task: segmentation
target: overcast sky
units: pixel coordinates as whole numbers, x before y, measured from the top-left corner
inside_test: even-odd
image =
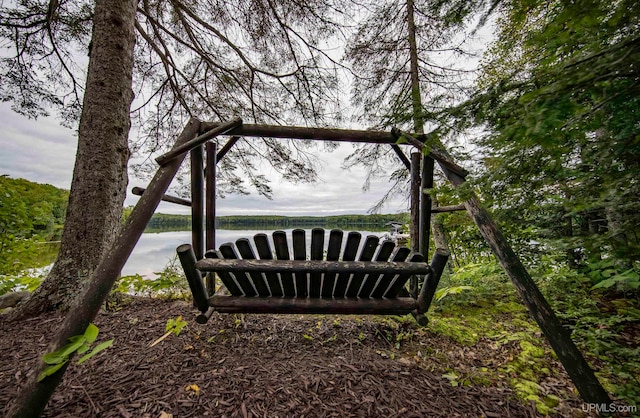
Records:
[[[361,191],[365,176],[363,169],[342,170],[341,166],[343,158],[351,152],[351,145],[345,144],[332,153],[317,152],[321,162],[320,181],[313,184],[292,184],[281,180],[266,168],[264,174],[272,179],[273,201],[253,193],[248,196],[231,195],[217,201],[218,215],[260,214],[265,215],[306,215],[315,216],[345,214],[363,214],[383,196],[389,186],[386,180],[373,182],[368,192]],[[22,178],[35,182],[51,184],[57,187],[69,189],[71,181],[77,142],[75,132],[62,126],[53,118],[41,118],[36,121],[28,119],[13,112],[8,103],[0,103],[0,123],[3,128],[0,134],[0,175],[7,174],[11,177]],[[130,175],[126,205],[134,205],[138,199],[129,192],[133,186],[146,187],[146,181]],[[383,208],[382,213],[395,213],[407,210],[407,203],[399,197]],[[157,212],[170,213],[186,213],[190,209],[162,202]]]
[[[262,214],[267,215],[299,215],[314,216],[348,214],[364,214],[384,195],[390,186],[384,178],[372,183],[369,191],[363,193],[362,188],[366,175],[362,168],[343,170],[340,165],[353,148],[350,144],[344,144],[332,153],[318,151],[317,155],[321,162],[320,181],[313,184],[292,184],[281,180],[264,165],[265,175],[272,180],[273,201],[253,193],[248,196],[231,195],[217,201],[218,215]],[[21,178],[66,189],[70,187],[77,142],[74,131],[60,126],[56,118],[41,118],[36,121],[25,118],[12,111],[9,103],[0,103],[0,159],[0,175],[7,174],[11,177]],[[402,198],[396,198],[382,208],[382,213],[395,213],[408,211],[408,203]],[[129,192],[133,186],[146,187],[146,181],[130,174],[128,192],[125,205],[134,205],[138,198]],[[478,54],[491,33],[491,24],[487,24],[474,37]],[[156,212],[171,213],[188,213],[188,208],[162,202]],[[475,68],[479,56],[469,61],[468,68]]]

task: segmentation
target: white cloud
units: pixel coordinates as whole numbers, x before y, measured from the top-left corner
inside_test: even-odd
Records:
[[[342,160],[350,151],[350,145],[342,145],[332,153],[317,151],[321,162],[319,182],[309,184],[293,184],[282,180],[264,164],[265,175],[272,180],[273,199],[269,200],[254,193],[248,196],[231,195],[217,201],[218,215],[263,214],[296,216],[351,214],[366,213],[384,194],[389,186],[385,179],[372,183],[370,190],[365,193],[361,190],[365,179],[364,169],[358,168],[346,170],[341,168]],[[70,186],[77,144],[75,131],[60,126],[54,118],[41,118],[35,121],[28,119],[13,112],[8,104],[0,102],[0,121],[4,128],[0,135],[0,173],[68,189]],[[135,205],[139,197],[131,195],[130,191],[133,186],[145,187],[148,181],[130,176],[126,205]],[[383,208],[384,213],[393,213],[406,210],[406,203],[399,197]],[[157,211],[167,213],[188,213],[189,208],[162,202]]]
[[[271,173],[265,173],[272,181],[273,199],[269,200],[256,194],[245,196],[231,196],[217,200],[218,215],[247,214],[254,214],[296,216],[324,216],[344,214],[364,214],[385,194],[390,184],[384,179],[372,183],[369,191],[363,193],[362,188],[366,176],[363,168],[355,168],[348,170],[342,169],[341,165],[344,158],[351,150],[350,145],[342,145],[335,151],[331,153],[319,151],[315,154],[321,159],[320,174],[320,181],[313,183],[293,184],[280,179]],[[394,213],[408,210],[407,206],[401,197],[393,200],[383,208],[384,213]]]
[[[0,156],[0,174],[7,174],[12,177],[21,178],[41,183],[47,183],[67,190],[70,186],[77,143],[75,132],[69,129],[62,127],[52,118],[40,118],[36,120],[31,120],[12,111],[8,103],[0,103],[0,120],[4,128],[0,133],[0,148],[2,152]]]

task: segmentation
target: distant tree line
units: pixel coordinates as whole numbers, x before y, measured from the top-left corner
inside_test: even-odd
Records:
[[[408,223],[409,215],[405,213],[399,214],[344,215],[328,216],[297,216],[293,217],[272,215],[264,216],[253,216],[249,215],[239,216],[222,216],[217,218],[216,223],[217,228],[226,229],[273,228],[306,227],[313,227],[317,226],[342,228],[347,227],[359,227],[364,226],[380,228],[385,227],[387,223],[392,222]],[[191,215],[166,214],[158,213],[153,216],[146,227],[150,230],[186,230],[191,228]]]

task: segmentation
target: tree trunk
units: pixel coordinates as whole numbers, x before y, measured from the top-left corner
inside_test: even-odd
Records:
[[[448,242],[444,228],[442,220],[436,215],[434,215],[432,221],[432,227],[433,237],[436,247],[439,248],[448,249]]]
[[[632,268],[632,264],[629,258],[629,240],[626,232],[624,228],[624,220],[622,215],[612,202],[609,202],[605,207],[606,224],[610,242],[616,259],[616,265],[620,268],[626,270]]]
[[[407,0],[407,13],[408,35],[408,39],[410,51],[410,65],[411,87],[412,108],[414,127],[414,131],[420,134],[424,133],[424,123],[421,99],[421,92],[419,78],[418,53],[416,39],[416,30],[414,16],[414,0]]]
[[[433,238],[436,248],[440,248],[447,251],[451,253],[444,225],[442,218],[439,213],[432,215],[431,227]],[[448,273],[452,273],[453,271],[452,263],[455,257],[449,257],[447,264]]]
[[[419,74],[418,53],[416,39],[416,30],[414,16],[414,0],[407,0],[407,13],[408,39],[410,54],[411,95],[412,101],[412,108],[414,127],[414,131],[421,134],[424,133],[424,122],[421,98],[421,90],[419,78]],[[443,224],[435,219],[431,227],[436,248],[441,248],[450,251]],[[432,195],[431,197],[437,205],[436,197]],[[425,243],[428,249],[429,243]],[[423,194],[422,198],[425,198],[423,189]]]
[[[447,251],[451,253],[449,245],[449,241],[447,236],[441,214],[437,213],[432,214],[431,226],[433,238],[436,248],[440,248]],[[455,257],[449,257],[447,264],[447,271],[451,274],[453,271],[453,262],[455,259]],[[438,207],[439,205],[437,198],[434,193],[433,200],[433,207]]]
[[[576,269],[580,266],[579,259],[579,252],[576,248],[568,248],[565,252],[567,260],[567,264],[570,269]],[[564,211],[563,212],[567,218],[561,227],[561,232],[562,236],[568,239],[572,238],[574,233],[573,222],[572,216]]]
[[[136,5],[136,0],[124,0],[112,1],[96,0],[92,44],[82,111],[79,127],[76,159],[59,255],[51,271],[46,279],[28,300],[19,305],[10,315],[10,320],[39,315],[46,311],[57,309],[67,310],[74,302],[105,251],[110,246],[121,224],[122,209],[128,181],[127,166],[129,157],[128,138],[130,127],[130,106],[133,99],[132,82],[133,54],[135,39],[134,25]]]

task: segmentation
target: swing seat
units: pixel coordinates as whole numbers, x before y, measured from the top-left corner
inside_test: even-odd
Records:
[[[441,270],[435,275],[432,266],[426,263],[423,256],[389,240],[382,241],[376,236],[367,236],[362,245],[360,232],[348,232],[343,249],[344,232],[337,229],[331,230],[325,252],[325,230],[317,227],[312,231],[308,248],[304,229],[293,230],[290,245],[284,231],[274,231],[273,236],[273,249],[266,234],[262,233],[254,235],[253,246],[248,238],[242,238],[233,243],[222,244],[218,250],[208,250],[202,260],[197,260],[191,246],[187,244],[179,246],[177,251],[197,307],[203,313],[197,317],[199,323],[205,323],[214,311],[225,313],[333,314],[345,314],[420,315],[429,308],[419,303],[420,298],[410,296],[406,288],[407,282],[417,283],[419,276],[440,276]],[[208,273],[219,279],[231,295],[207,295],[203,282],[203,273]]]

